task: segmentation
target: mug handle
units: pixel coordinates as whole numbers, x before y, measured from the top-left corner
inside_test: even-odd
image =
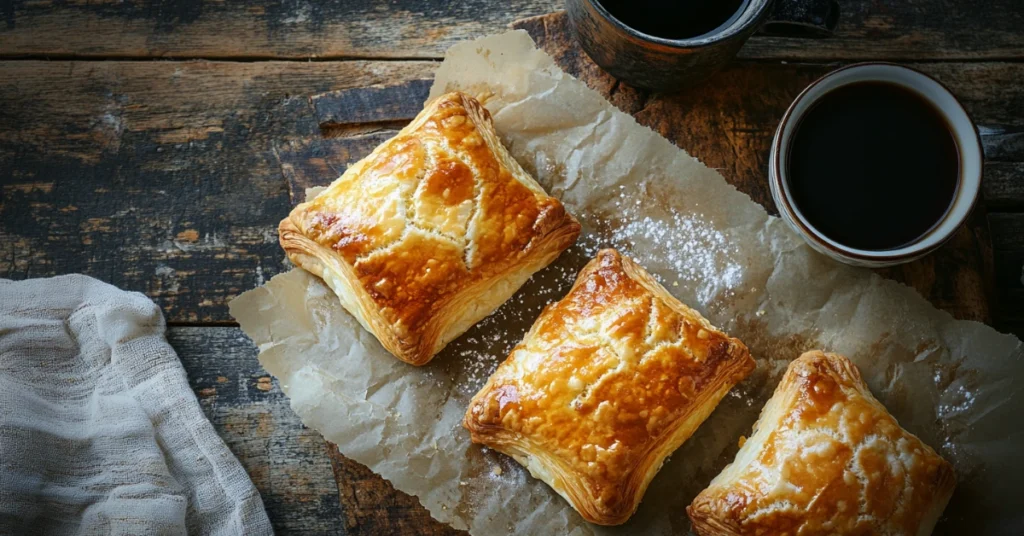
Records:
[[[840,11],[838,0],[775,0],[771,13],[761,28],[763,34],[793,37],[824,37],[832,35],[839,19]]]

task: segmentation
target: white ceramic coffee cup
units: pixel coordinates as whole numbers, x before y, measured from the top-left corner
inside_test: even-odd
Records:
[[[983,155],[980,138],[973,122],[963,107],[951,92],[935,79],[910,68],[888,63],[860,63],[841,68],[826,75],[809,85],[794,101],[785,114],[776,132],[771,149],[769,167],[770,188],[781,217],[816,250],[844,263],[860,266],[875,267],[888,266],[912,261],[930,253],[947,241],[967,219],[978,197],[981,183]],[[945,216],[926,233],[910,244],[891,250],[865,250],[850,247],[829,238],[815,228],[803,215],[792,197],[787,176],[789,149],[794,134],[803,116],[825,94],[839,87],[863,81],[881,81],[896,84],[915,92],[934,106],[942,113],[951,129],[959,152],[959,182],[953,201]]]

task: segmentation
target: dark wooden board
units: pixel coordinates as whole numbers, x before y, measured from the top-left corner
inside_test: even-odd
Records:
[[[463,533],[433,519],[415,498],[396,490],[387,482],[364,466],[341,456],[335,445],[324,441],[319,433],[304,426],[289,406],[288,397],[281,391],[278,381],[263,370],[257,359],[258,349],[238,327],[170,327],[167,338],[180,357],[202,408],[221,437],[238,458],[258,489],[276,532],[296,534],[346,534],[352,536],[415,534],[427,536],[455,535]]]
[[[358,125],[364,131],[369,126],[383,125],[397,121],[404,121],[415,115],[422,109],[423,95],[429,92],[432,79],[411,80],[405,84],[386,86],[369,86],[347,90],[346,98],[338,99],[329,94],[323,99],[314,95],[310,100],[316,119],[322,130],[341,131],[348,132],[352,126]]]
[[[274,381],[259,368],[255,349],[236,327],[182,327],[186,324],[231,324],[226,301],[288,267],[276,243],[276,224],[307,186],[328,182],[391,135],[418,111],[436,64],[410,58],[436,59],[453,42],[501,30],[512,19],[561,7],[561,0],[517,0],[497,6],[482,0],[312,3],[103,0],[0,0],[0,61],[0,81],[0,277],[22,278],[80,271],[154,297],[174,326],[168,331],[206,413],[254,479],[278,533],[456,533],[431,519],[424,509],[364,467],[337,454],[316,432],[303,428]],[[610,96],[613,102],[671,136],[710,131],[676,141],[734,181],[746,181],[762,164],[779,109],[809,80],[832,67],[804,63],[875,59],[910,61],[952,86],[981,127],[986,153],[985,191],[995,260],[994,326],[1024,336],[1024,90],[1023,9],[1019,0],[891,2],[844,0],[844,15],[835,39],[753,38],[740,54],[744,60],[712,82],[721,95],[691,95],[681,116],[656,117],[670,105],[604,78],[580,53],[557,44],[562,28],[556,16],[521,22],[554,53],[565,67]],[[954,298],[974,295],[978,280],[938,277],[952,264],[974,262],[954,257],[907,275],[937,304],[952,294],[962,317],[984,317],[982,302]],[[35,61],[43,59],[150,59],[159,57],[233,59],[243,62],[83,61]],[[325,59],[378,58],[388,61],[302,62],[255,61],[273,59]],[[721,139],[749,157],[733,157],[714,145]],[[341,89],[314,107],[305,97]],[[966,244],[984,244],[983,235],[957,237]],[[765,188],[753,189],[754,198],[765,202]]]
[[[262,369],[257,360],[257,349],[238,327],[171,327],[168,332],[168,340],[180,357],[202,408],[222,439],[238,458],[260,492],[265,507],[276,532],[298,534],[345,534],[346,512],[338,500],[338,491],[322,436],[315,431],[305,428],[291,409],[277,382]]]
[[[289,210],[288,190],[272,147],[283,139],[319,137],[317,124],[308,113],[307,95],[332,89],[369,86],[393,80],[421,79],[433,73],[432,62],[349,62],[340,64],[284,62],[64,62],[0,61],[0,272],[0,277],[27,278],[74,272],[86,273],[126,289],[144,292],[162,306],[170,323],[233,323],[226,309],[227,300],[285,270],[284,256],[277,242],[276,224]]]
[[[985,166],[982,186],[987,208],[994,211],[1002,209],[1010,211],[1024,208],[1022,204],[1024,200],[1024,162],[998,162],[988,161]]]
[[[5,0],[0,29],[0,56],[25,55],[59,57],[155,57],[229,59],[268,59],[437,58],[454,42],[502,30],[512,20],[562,9],[562,0],[513,0],[496,4],[485,0],[452,2],[400,0],[385,3],[363,0],[336,2],[283,2],[272,0],[245,2],[106,0]],[[753,59],[845,60],[883,57],[893,60],[1011,59],[1024,57],[1020,28],[1024,26],[1024,13],[1019,0],[987,0],[979,3],[954,0],[921,0],[915,1],[843,0],[841,19],[834,38],[808,45],[806,39],[756,36],[743,50],[742,57]]]
[[[394,489],[390,483],[366,467],[341,455],[334,443],[326,442],[345,515],[346,535],[358,536],[413,534],[423,536],[453,536],[466,534],[434,519],[415,497]]]
[[[389,136],[409,118],[424,95],[435,64],[430,62],[353,62],[335,63],[263,62],[60,62],[0,61],[0,92],[6,99],[0,110],[0,276],[18,279],[79,271],[155,298],[171,323],[231,323],[225,302],[286,268],[276,240],[276,224],[287,212],[304,177],[326,182]],[[688,132],[684,147],[733,180],[746,181],[755,199],[768,203],[767,187],[759,179],[769,138],[783,107],[802,85],[829,67],[742,61],[711,82],[719,94],[695,94],[686,115],[657,118],[666,104],[658,98],[648,99],[630,89],[606,82],[603,91],[626,110],[647,106],[637,116],[672,136]],[[921,64],[953,88],[986,132],[986,144],[1003,149],[1003,161],[988,164],[985,193],[994,192],[1000,210],[1024,209],[1024,190],[1019,173],[1021,162],[1004,132],[1024,128],[1018,109],[1024,108],[1024,63]],[[327,129],[335,142],[325,145],[307,95],[351,87],[337,98],[345,106],[369,101],[385,121],[338,124]],[[593,80],[584,57],[562,54],[562,62]],[[939,298],[956,288],[922,290]],[[744,149],[745,158],[733,158],[731,146]],[[713,146],[726,139],[730,151]]]

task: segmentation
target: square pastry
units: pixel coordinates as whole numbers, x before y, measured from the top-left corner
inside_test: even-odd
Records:
[[[695,531],[702,536],[805,535],[865,535],[922,536],[930,534],[953,492],[956,483],[952,466],[914,435],[906,431],[871,394],[854,365],[844,356],[812,351],[793,361],[754,427],[753,435],[743,443],[733,463],[726,467],[694,501],[688,509]]]
[[[580,230],[579,223],[510,156],[494,131],[489,113],[477,100],[460,93],[450,93],[433,100],[408,126],[349,169],[313,200],[299,205],[279,225],[280,243],[293,263],[321,277],[338,295],[343,306],[397,358],[415,365],[424,365],[447,344],[509,299],[531,275],[547,265],[576,240]]]
[[[474,441],[509,455],[570,502],[586,521],[609,526],[625,522],[635,511],[647,487],[667,457],[692,435],[733,385],[747,376],[755,365],[744,344],[722,333],[696,312],[673,297],[642,268],[614,250],[603,250],[581,271],[568,295],[545,309],[525,337],[472,400],[463,422]]]

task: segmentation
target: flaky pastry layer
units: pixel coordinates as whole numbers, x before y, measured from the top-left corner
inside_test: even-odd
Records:
[[[796,536],[905,535],[929,535],[953,492],[956,483],[952,466],[914,435],[904,430],[872,395],[854,365],[843,356],[815,351],[806,353],[792,363],[736,457],[691,504],[688,511],[696,532],[702,536],[742,536],[788,534]]]
[[[614,250],[602,250],[580,273],[568,296],[546,308],[526,336],[473,399],[463,421],[474,440],[513,457],[570,502],[588,522],[609,525],[624,523],[635,511],[647,487],[667,456],[682,444],[709,415],[729,389],[752,371],[755,365],[743,343],[724,334],[697,313],[673,297],[643,269]]]
[[[436,98],[403,130],[353,166],[313,200],[298,205],[279,226],[280,243],[293,263],[323,278],[339,297],[343,306],[395,356],[414,365],[425,364],[448,343],[505,302],[533,273],[547,265],[576,240],[581,227],[557,199],[549,196],[509,155],[494,131],[489,113],[474,98],[455,92]]]

